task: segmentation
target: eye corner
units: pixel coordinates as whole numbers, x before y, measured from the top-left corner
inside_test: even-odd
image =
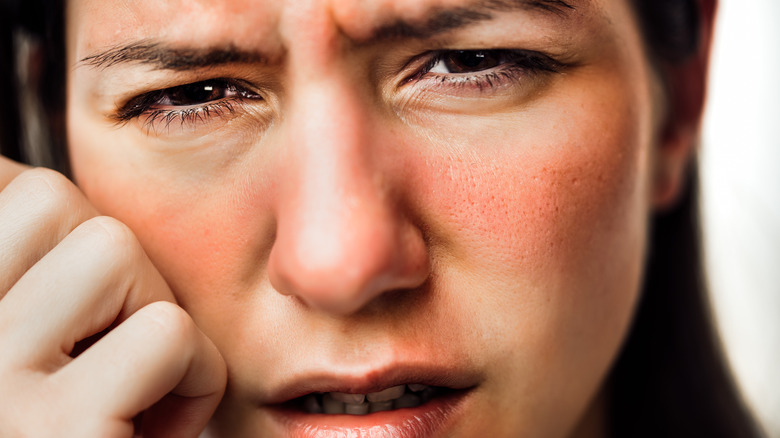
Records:
[[[108,115],[108,119],[115,121],[119,125],[124,124],[140,116],[160,99],[160,95],[164,90],[154,90],[156,91],[147,92],[131,98],[127,101],[123,103],[118,103],[116,106],[117,109]]]

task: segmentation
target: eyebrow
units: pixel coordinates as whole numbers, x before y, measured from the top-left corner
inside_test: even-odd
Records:
[[[135,63],[150,65],[157,69],[180,71],[241,63],[267,63],[267,58],[257,52],[242,50],[230,45],[223,47],[199,48],[177,48],[152,40],[142,40],[127,44],[115,46],[83,58],[80,63],[97,68],[104,69],[122,64]],[[377,27],[364,42],[376,42],[384,40],[405,39],[427,39],[439,34],[479,22],[492,19],[491,12],[502,12],[523,9],[534,9],[563,19],[576,9],[570,2],[559,0],[479,0],[473,4],[468,6],[434,9],[428,13],[427,18],[419,22],[414,22],[398,19]]]
[[[174,48],[162,43],[149,40],[143,40],[129,44],[112,47],[104,51],[83,58],[80,63],[103,69],[126,63],[135,63],[146,64],[162,70],[184,70],[211,67],[228,64],[243,63],[264,63],[268,62],[260,53],[242,50],[232,46],[212,48]]]

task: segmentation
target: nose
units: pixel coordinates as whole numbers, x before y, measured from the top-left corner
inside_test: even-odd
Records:
[[[305,97],[293,102],[280,132],[284,140],[284,172],[277,187],[279,195],[276,209],[277,233],[269,258],[268,271],[272,286],[281,293],[294,296],[310,308],[333,315],[352,315],[386,292],[415,289],[424,282],[429,272],[429,256],[421,230],[413,224],[404,206],[397,177],[391,174],[386,146],[391,145],[390,130],[374,116],[363,98],[348,85],[323,79],[309,82],[297,95]]]

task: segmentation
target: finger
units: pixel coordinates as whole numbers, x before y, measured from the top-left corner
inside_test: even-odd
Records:
[[[118,221],[107,217],[96,217],[81,224],[58,245],[26,272],[0,303],[0,319],[5,325],[6,335],[0,338],[0,342],[10,342],[16,354],[16,360],[28,366],[63,364],[75,343],[108,327],[116,320],[121,321],[150,302],[162,300],[174,302],[173,296],[165,281],[152,264],[130,230]]]
[[[62,175],[47,169],[33,169],[22,173],[11,182],[0,194],[0,253],[0,300],[22,275],[56,245],[79,224],[97,214],[79,190]]]
[[[29,166],[18,163],[11,160],[0,155],[0,191],[12,180],[22,172],[30,168]]]
[[[77,358],[52,376],[64,393],[77,394],[76,405],[84,412],[98,413],[100,417],[128,423],[137,415],[162,399],[160,403],[144,414],[144,437],[197,437],[206,425],[222,397],[226,382],[226,368],[221,356],[215,346],[196,326],[184,310],[174,304],[163,302],[155,302],[138,311]]]

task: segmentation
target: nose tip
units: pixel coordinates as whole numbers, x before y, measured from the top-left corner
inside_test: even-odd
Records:
[[[310,308],[333,315],[348,315],[356,312],[386,292],[417,288],[428,276],[429,267],[426,249],[418,229],[393,218],[361,218],[344,211],[341,218],[321,218],[304,225],[296,230],[293,224],[280,225],[278,235],[269,259],[269,274],[272,285],[281,293],[294,296]]]

